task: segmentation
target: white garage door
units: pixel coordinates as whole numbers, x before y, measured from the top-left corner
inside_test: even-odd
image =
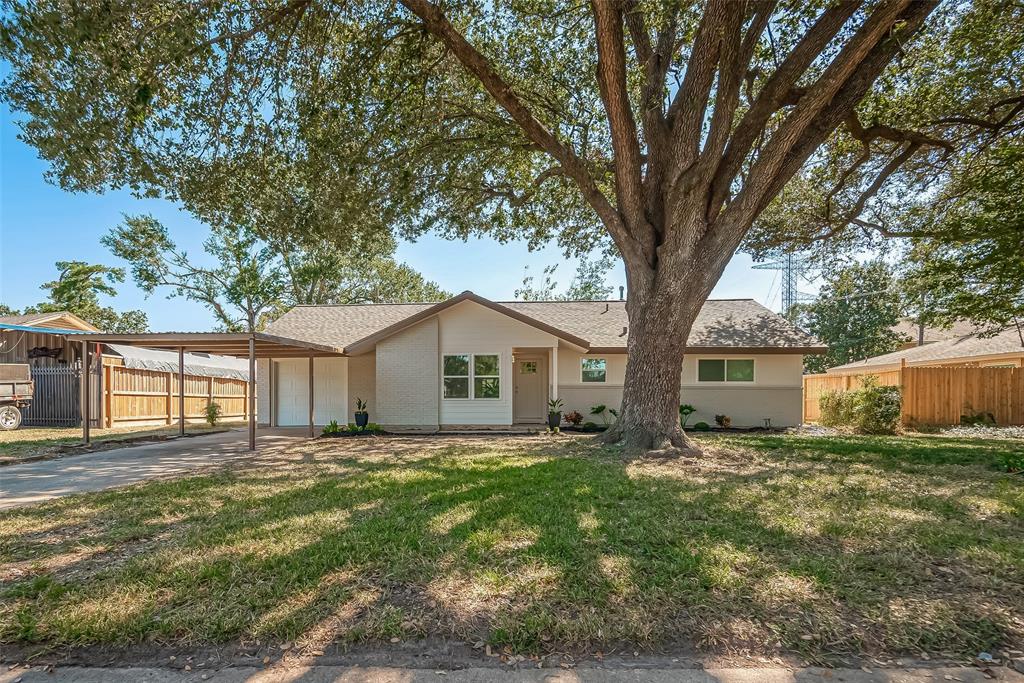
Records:
[[[284,359],[276,361],[278,382],[277,423],[281,426],[299,426],[308,424],[308,403],[309,399],[308,372],[308,359]]]
[[[316,358],[314,369],[314,422],[320,426],[332,420],[345,424],[353,419],[349,415],[347,392],[347,358]],[[294,359],[284,359],[276,361],[278,382],[277,403],[277,424],[281,426],[308,426],[309,376],[309,359]]]

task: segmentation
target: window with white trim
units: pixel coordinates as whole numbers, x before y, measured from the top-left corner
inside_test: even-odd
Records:
[[[443,375],[442,380],[444,399],[500,399],[500,356],[496,354],[445,354],[442,358]]]
[[[470,354],[443,355],[443,395],[445,399],[458,398],[468,399],[470,396],[469,392],[470,380]]]
[[[581,381],[584,383],[602,383],[606,382],[607,374],[607,362],[605,358],[589,358],[585,357],[581,359]]]
[[[698,359],[698,382],[754,382],[754,359]]]
[[[482,354],[474,356],[474,365],[473,369],[474,379],[474,398],[481,399],[498,399],[500,395],[500,363],[498,354]]]

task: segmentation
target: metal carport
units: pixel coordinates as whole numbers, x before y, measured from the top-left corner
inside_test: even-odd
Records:
[[[249,366],[248,416],[249,450],[255,450],[256,438],[256,358],[309,358],[309,435],[314,436],[314,357],[344,356],[341,349],[314,343],[262,333],[169,332],[165,333],[115,334],[89,333],[75,336],[82,344],[83,368],[89,369],[91,360],[90,345],[95,344],[115,344],[178,351],[179,410],[179,434],[185,434],[184,353],[191,352],[248,358]],[[83,436],[85,443],[90,442],[90,374],[87,370],[83,375]]]

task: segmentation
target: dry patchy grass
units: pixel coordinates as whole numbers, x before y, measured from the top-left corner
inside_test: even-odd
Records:
[[[1024,639],[1024,479],[998,471],[998,459],[1024,445],[936,438],[739,436],[704,439],[708,455],[698,463],[630,461],[585,439],[520,438],[324,440],[296,447],[272,463],[73,497],[0,515],[0,641],[69,645],[155,641],[188,645],[263,638],[315,649],[330,643],[448,635],[532,652],[623,645],[664,649],[695,645],[719,652],[796,652],[814,660],[847,653],[968,655]]]
[[[6,431],[0,430],[0,465],[15,463],[28,458],[43,457],[57,454],[67,446],[73,446],[81,443],[82,435],[82,428],[23,427],[16,430]],[[176,435],[180,427],[176,424],[171,426],[133,426],[96,429],[92,429],[90,434],[93,441],[100,444],[131,439],[166,437]],[[230,428],[231,422],[212,428],[204,424],[187,424],[186,431],[190,434],[198,434]]]

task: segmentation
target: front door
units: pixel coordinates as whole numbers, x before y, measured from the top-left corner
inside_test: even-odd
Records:
[[[514,381],[514,422],[519,423],[544,423],[546,416],[547,386],[548,382],[547,369],[547,357],[542,354],[516,354],[513,367]]]

